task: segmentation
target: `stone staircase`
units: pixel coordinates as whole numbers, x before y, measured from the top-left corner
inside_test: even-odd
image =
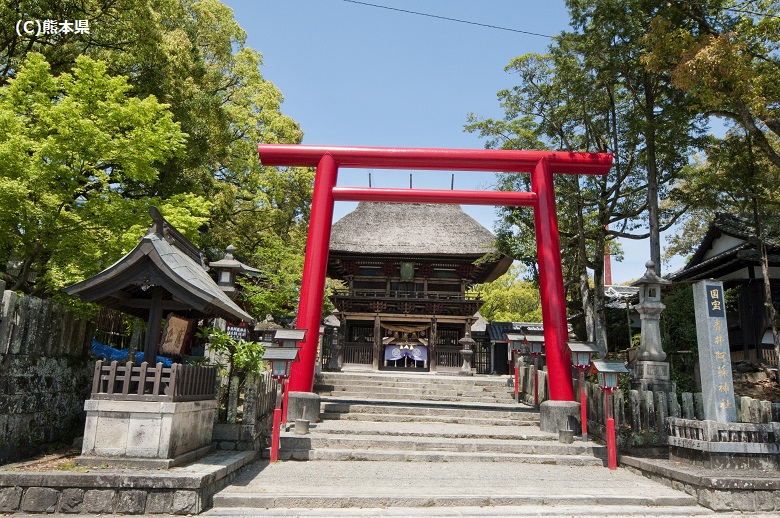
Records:
[[[428,511],[413,511],[418,508],[450,508],[454,516],[492,505],[506,509],[513,517],[539,513],[538,505],[549,511],[587,515],[587,508],[600,513],[625,511],[628,506],[650,506],[662,515],[701,514],[692,497],[630,473],[606,469],[605,447],[593,442],[560,443],[558,435],[539,431],[539,413],[525,405],[516,403],[506,377],[463,377],[434,374],[343,372],[318,375],[315,390],[321,394],[321,423],[311,423],[309,434],[296,434],[294,428],[282,432],[278,463],[268,463],[269,451],[231,486],[213,496],[214,509],[206,514],[274,516],[288,515],[335,516],[379,516],[390,509],[405,508],[413,516],[428,516]],[[435,516],[445,516],[449,511],[442,509]],[[288,416],[289,423],[293,424],[296,416]]]
[[[512,390],[504,378],[372,373],[325,373],[318,378],[315,390],[322,396],[321,415],[322,422],[313,426],[309,435],[296,435],[293,430],[282,434],[279,458],[283,460],[366,460],[440,462],[466,461],[471,462],[508,462],[603,466],[604,448],[594,443],[561,444],[557,435],[540,432],[538,427],[539,415],[531,407],[514,403]]]

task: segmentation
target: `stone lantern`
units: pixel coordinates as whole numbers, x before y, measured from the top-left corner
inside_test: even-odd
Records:
[[[660,315],[666,306],[661,301],[661,287],[671,285],[671,281],[659,277],[654,270],[655,265],[653,261],[648,261],[645,265],[647,269],[643,277],[630,284],[639,288],[639,302],[634,307],[640,315],[641,325],[641,334],[640,347],[634,367],[634,378],[631,384],[632,389],[643,391],[658,391],[671,392],[676,390],[675,384],[670,380],[670,368],[669,363],[665,362],[666,354],[661,348]]]
[[[235,259],[232,255],[236,248],[230,244],[226,249],[226,253],[223,259],[209,263],[209,267],[215,269],[217,273],[217,285],[231,298],[235,298],[238,293],[236,286],[236,274],[242,274],[252,276],[259,276],[260,270],[248,266]]]

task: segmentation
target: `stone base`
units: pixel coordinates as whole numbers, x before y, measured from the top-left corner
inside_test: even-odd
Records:
[[[305,419],[312,423],[316,423],[320,421],[320,408],[321,398],[319,394],[308,392],[289,392],[288,401],[287,422],[292,423],[299,419]]]
[[[214,419],[217,409],[217,400],[209,400],[178,403],[116,400],[87,400],[84,405],[87,414],[82,451],[84,459],[103,458],[102,465],[113,461],[122,463],[140,459],[153,460],[169,465],[183,459],[185,463],[193,460],[192,452],[200,452],[201,456],[210,451]]]
[[[697,449],[678,446],[669,446],[669,460],[687,463],[710,469],[718,469],[741,470],[752,469],[774,471],[780,469],[780,454],[776,453],[746,453],[702,451]]]
[[[774,470],[780,469],[780,423],[723,423],[709,420],[701,421],[676,418],[668,418],[670,433],[668,439],[670,460],[676,460],[708,468],[731,469],[751,469]]]
[[[107,468],[150,469],[168,469],[194,462],[204,457],[216,449],[213,444],[178,456],[172,459],[135,458],[127,457],[113,457],[81,455],[75,459],[77,466]]]
[[[580,404],[575,401],[561,401],[549,400],[540,403],[540,429],[546,432],[550,432],[558,434],[560,430],[573,430],[575,435],[581,434],[580,411]]]
[[[657,361],[638,360],[634,363],[633,370],[633,377],[630,384],[632,390],[655,392],[676,392],[676,383],[671,381],[670,372],[670,366],[669,362]]]

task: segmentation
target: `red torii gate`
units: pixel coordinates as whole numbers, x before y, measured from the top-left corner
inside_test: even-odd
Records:
[[[458,204],[510,206],[531,206],[534,210],[541,299],[551,400],[573,401],[571,370],[565,350],[567,326],[553,178],[553,173],[607,175],[612,163],[612,154],[535,151],[361,147],[260,144],[258,150],[262,164],[268,166],[288,166],[317,167],[316,172],[297,322],[297,328],[310,330],[301,345],[300,363],[293,364],[289,389],[298,392],[312,391],[334,202],[341,201],[445,203]],[[450,170],[531,173],[532,192],[475,191],[336,187],[338,167],[355,168]]]

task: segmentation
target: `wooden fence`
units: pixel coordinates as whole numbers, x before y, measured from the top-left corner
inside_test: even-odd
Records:
[[[228,450],[259,450],[266,446],[267,439],[270,434],[272,423],[272,418],[276,400],[276,381],[271,378],[270,372],[264,372],[257,375],[249,374],[242,376],[234,374],[227,384],[227,409],[219,412],[214,427],[214,441],[219,449]]]
[[[181,402],[214,399],[216,394],[216,379],[217,369],[213,367],[189,366],[175,363],[170,367],[165,367],[161,362],[151,366],[145,362],[138,364],[131,362],[121,363],[114,361],[97,360],[95,366],[91,398],[98,399]]]

